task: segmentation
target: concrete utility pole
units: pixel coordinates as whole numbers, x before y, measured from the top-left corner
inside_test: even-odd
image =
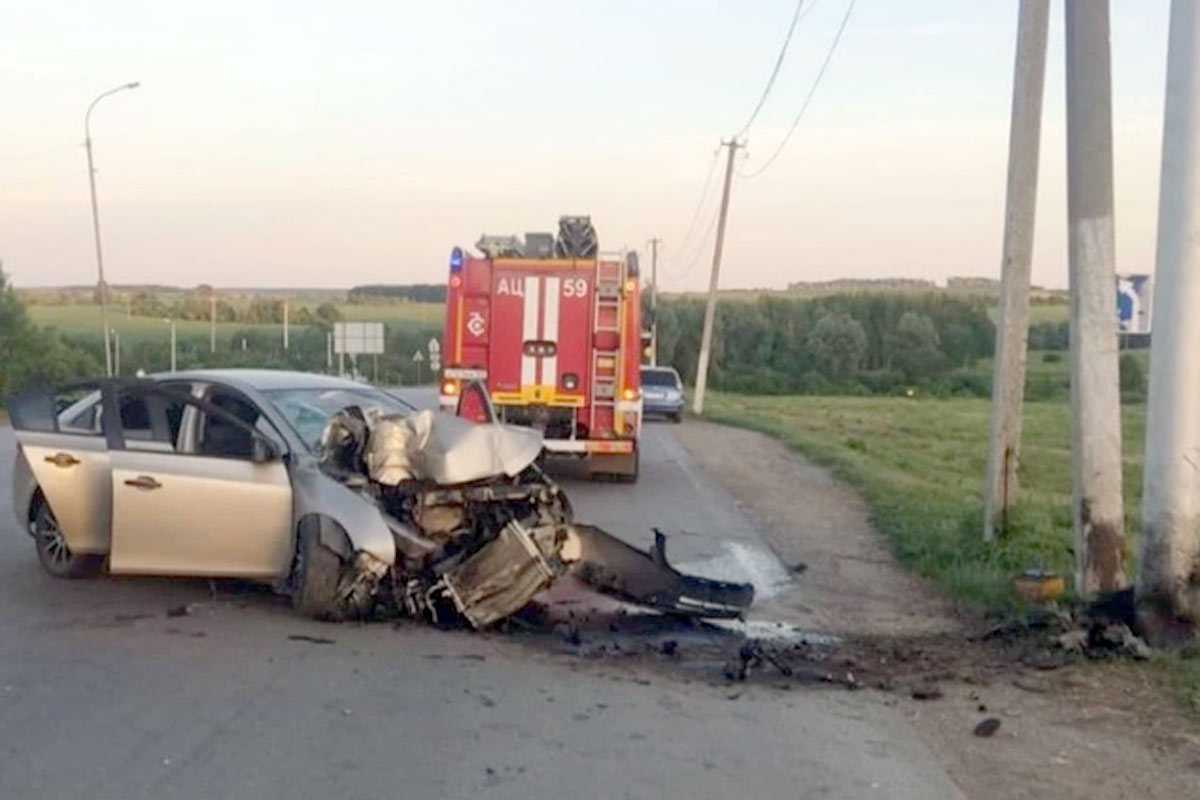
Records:
[[[85,114],[85,145],[87,160],[95,246],[98,275],[98,286],[107,377],[113,377],[113,363],[110,342],[110,331],[107,312],[108,288],[104,274],[100,229],[92,146],[90,131],[90,115],[97,104],[106,97],[122,91],[135,89],[141,84],[132,82],[114,88],[100,94],[89,105]]]
[[[652,259],[651,290],[650,300],[651,316],[651,345],[650,362],[651,366],[657,366],[657,348],[658,344],[657,337],[657,270],[658,247],[661,242],[660,238],[655,237],[650,240]]]
[[[1142,531],[1137,589],[1139,623],[1150,640],[1162,643],[1179,633],[1194,635],[1200,622],[1200,471],[1196,457],[1200,450],[1200,314],[1200,205],[1200,10],[1192,0],[1174,0],[1171,6],[1154,297],[1154,318],[1147,418]]]
[[[286,353],[289,347],[289,305],[287,300],[283,300],[283,348]]]
[[[1018,492],[1017,470],[1019,459],[1028,334],[1030,277],[1034,235],[1040,138],[1049,10],[1049,0],[1022,0],[1020,4],[1013,86],[1000,301],[995,354],[989,448],[984,490],[985,506],[984,539],[990,541],[1006,527],[1008,511]]]
[[[727,161],[715,243],[712,268],[698,364],[693,411],[698,415],[702,414],[711,349],[712,333],[716,307],[720,265],[723,247],[730,196],[734,159],[736,151],[744,145],[735,138],[722,142],[722,146],[728,148]]]
[[[1070,349],[1071,371],[1073,498],[1076,564],[1076,591],[1083,596],[1125,588],[1121,440],[1115,283],[1113,175],[1109,4],[1107,0],[1065,0],[1069,250],[1071,301]]]
[[[119,332],[114,330],[112,334],[113,345],[114,375],[120,375],[121,369],[120,360],[121,356]]]

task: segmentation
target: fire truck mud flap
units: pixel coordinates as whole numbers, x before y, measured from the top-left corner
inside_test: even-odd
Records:
[[[751,584],[720,581],[683,574],[668,564],[665,555],[665,536],[656,530],[654,547],[648,552],[638,550],[598,527],[576,523],[563,553],[573,562],[572,571],[584,583],[601,592],[627,602],[671,614],[708,618],[738,618],[753,604],[754,589]]]

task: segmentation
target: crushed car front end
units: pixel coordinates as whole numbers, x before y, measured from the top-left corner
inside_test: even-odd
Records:
[[[346,573],[339,577],[340,597],[350,597],[347,587],[373,583],[374,609],[443,623],[455,617],[475,628],[487,627],[515,613],[570,571],[594,588],[625,601],[680,615],[733,617],[742,614],[753,600],[753,587],[684,576],[666,562],[661,536],[650,552],[639,551],[598,528],[576,523],[566,494],[534,463],[541,448],[540,435],[530,430],[491,423],[479,424],[428,411],[399,416],[353,407],[333,415],[322,437],[319,460],[322,476],[354,495],[383,521],[393,538],[394,558],[386,574],[362,574],[353,558],[342,558]],[[350,603],[345,609],[363,611],[362,607]]]

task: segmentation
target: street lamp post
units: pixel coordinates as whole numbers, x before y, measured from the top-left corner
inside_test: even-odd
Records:
[[[170,329],[170,372],[173,373],[177,371],[177,347],[176,320],[173,318],[164,318],[163,322],[169,325]]]
[[[94,175],[95,174],[90,133],[90,116],[95,106],[104,98],[121,91],[134,89],[140,86],[139,82],[131,82],[111,89],[97,96],[88,107],[85,116],[85,147],[87,156],[89,181],[95,245],[98,273],[98,288],[102,322],[107,377],[113,376],[113,357],[110,346],[110,333],[107,314],[107,286],[104,275],[97,199]]]

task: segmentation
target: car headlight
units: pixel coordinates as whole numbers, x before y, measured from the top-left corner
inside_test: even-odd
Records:
[[[665,395],[666,399],[672,401],[680,399],[681,394],[678,390],[672,389],[668,389]]]

